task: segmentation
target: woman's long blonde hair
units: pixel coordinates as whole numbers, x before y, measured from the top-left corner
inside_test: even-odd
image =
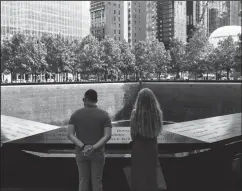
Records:
[[[154,94],[150,89],[146,88],[145,88],[139,91],[135,104],[134,109],[131,115],[131,134],[135,136],[136,135],[138,134],[148,138],[157,138],[162,129],[162,111],[161,111],[159,103],[156,98]]]

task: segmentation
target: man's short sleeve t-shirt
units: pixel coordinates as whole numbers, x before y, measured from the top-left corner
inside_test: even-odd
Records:
[[[75,112],[74,112],[69,121],[69,124],[73,124],[75,128],[77,138],[82,142],[85,144],[89,144],[92,145],[99,141],[103,136],[104,134],[104,127],[108,127],[112,128],[111,120],[108,113],[105,111],[97,107],[84,107],[80,109],[79,109]],[[104,150],[104,147],[100,149],[100,150]]]

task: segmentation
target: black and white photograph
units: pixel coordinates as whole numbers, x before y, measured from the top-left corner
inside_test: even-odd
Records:
[[[242,83],[241,58],[242,54],[241,43],[242,1],[182,1],[160,0],[158,1],[1,1],[1,156],[1,191],[242,191],[242,132],[241,117]]]

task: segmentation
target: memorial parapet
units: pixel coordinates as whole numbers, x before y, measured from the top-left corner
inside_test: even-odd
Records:
[[[185,122],[163,125],[163,132],[158,136],[159,152],[162,153],[169,153],[184,152],[211,148],[216,143],[221,143],[225,145],[235,141],[242,141],[241,122],[241,113],[234,114],[202,119]],[[27,149],[29,148],[37,150],[43,146],[48,149],[54,149],[54,145],[58,145],[59,151],[71,148],[66,145],[75,146],[67,139],[67,128],[52,127],[46,126],[43,123],[44,128],[38,129],[40,124],[35,122],[34,121],[32,126],[30,121],[6,116],[2,116],[2,121],[1,128],[2,134],[6,136],[8,141],[2,143],[6,143],[13,139],[11,143],[13,145],[22,145],[22,149]],[[129,143],[131,142],[129,120],[124,123],[120,122],[119,125],[117,122],[113,122],[114,126],[112,130],[112,137],[106,146],[107,151],[115,151],[125,153],[130,153],[131,148]],[[36,135],[37,130],[42,131]],[[19,136],[19,140],[15,138]],[[34,148],[30,146],[34,144]],[[45,127],[46,132],[43,131]],[[25,138],[22,137],[24,133]],[[20,131],[16,129],[22,129]],[[13,134],[9,134],[10,131]]]

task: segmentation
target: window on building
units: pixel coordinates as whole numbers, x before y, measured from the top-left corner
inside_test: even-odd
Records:
[[[119,4],[119,9],[120,7],[120,2]]]
[[[131,43],[131,39],[128,39],[128,42]]]
[[[103,34],[105,34],[105,29],[103,27]]]
[[[134,21],[134,24],[136,24],[136,21]]]
[[[114,14],[116,14],[116,10],[114,10]]]
[[[139,12],[140,14],[140,10],[139,8]]]
[[[116,34],[116,30],[114,30],[114,34]]]
[[[120,23],[119,26],[120,27],[121,27]]]
[[[119,29],[119,33],[120,35],[120,31]]]
[[[119,20],[120,22],[120,18],[119,16]]]
[[[114,15],[114,21],[116,21],[116,17]]]
[[[120,12],[119,10],[119,14],[120,16]]]
[[[119,40],[120,42],[120,38],[119,36]]]
[[[136,33],[134,33],[135,38],[136,37]]]
[[[116,36],[114,36],[114,40],[116,40]]]
[[[136,40],[135,38],[135,42],[136,44]]]

